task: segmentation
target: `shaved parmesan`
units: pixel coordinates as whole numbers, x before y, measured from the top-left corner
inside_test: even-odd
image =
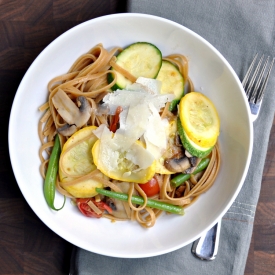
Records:
[[[136,171],[141,169],[145,169],[148,167],[153,163],[154,159],[153,155],[144,148],[140,146],[138,146],[134,145],[136,146],[131,146],[131,147],[127,152],[125,157],[133,163],[138,166],[138,170],[133,170]]]
[[[167,147],[167,137],[166,130],[169,124],[167,120],[168,119],[161,119],[161,118],[154,108],[151,109],[152,115],[149,117],[149,121],[148,126],[144,134],[144,138],[146,145],[146,146],[150,152],[154,155],[155,159],[159,159],[162,155]]]
[[[122,165],[132,167],[133,171],[129,169],[125,172],[127,176],[131,172],[137,171],[148,168],[156,159],[160,158],[167,146],[167,140],[166,129],[168,124],[167,120],[161,118],[159,114],[161,108],[165,107],[166,103],[174,100],[174,95],[170,94],[162,95],[160,93],[161,84],[158,80],[142,78],[138,78],[137,82],[127,87],[127,90],[118,90],[105,96],[103,99],[104,105],[110,114],[115,114],[117,107],[121,106],[123,110],[120,114],[120,128],[113,134],[106,125],[101,125],[94,133],[100,140],[100,159],[109,169],[114,171]],[[141,146],[136,143],[139,139],[146,142],[146,147]]]
[[[135,89],[139,89],[144,90],[151,94],[156,94],[154,95],[160,94],[162,84],[161,81],[155,79],[151,79],[143,77],[139,77],[136,81],[136,83],[132,84],[129,88],[129,86],[126,88],[132,90],[133,88]]]

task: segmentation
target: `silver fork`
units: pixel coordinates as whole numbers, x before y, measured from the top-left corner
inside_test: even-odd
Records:
[[[254,68],[258,55],[258,52],[254,58],[242,82],[250,107],[251,113],[251,117],[253,122],[256,120],[259,114],[260,110],[265,89],[273,66],[275,58],[272,59],[267,71],[266,71],[269,61],[270,57],[268,56],[263,64],[262,63],[264,59],[264,54],[260,59],[255,69]],[[210,261],[215,259],[218,251],[220,233],[221,223],[220,219],[210,230],[206,232],[198,239],[193,243],[191,251],[192,251],[193,255],[202,260],[206,260]]]
[[[263,54],[259,61],[253,74],[252,76],[251,74],[253,71],[254,65],[258,56],[258,54],[256,54],[242,82],[243,86],[247,96],[251,111],[251,115],[253,123],[257,118],[260,111],[260,109],[265,89],[272,69],[275,58],[273,58],[269,67],[266,76],[265,73],[269,60],[269,55],[266,59],[266,60],[262,66],[262,63],[264,59],[264,55]]]

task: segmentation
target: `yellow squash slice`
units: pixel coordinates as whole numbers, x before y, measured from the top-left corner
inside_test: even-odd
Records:
[[[92,147],[97,140],[97,137],[92,133],[97,127],[93,126],[89,126],[82,129],[78,131],[69,138],[64,145],[62,151],[60,158],[59,167],[59,175],[62,187],[68,192],[72,195],[78,198],[86,198],[95,196],[97,193],[95,190],[96,187],[102,188],[103,184],[91,178],[79,181],[78,183],[70,185],[67,183],[73,180],[76,180],[88,174],[96,169],[91,152]],[[103,174],[99,173],[96,177],[105,177]]]
[[[190,140],[201,147],[207,148],[215,145],[216,142],[219,135],[220,127],[220,122],[218,114],[216,109],[214,105],[211,100],[204,95],[198,92],[192,92],[185,95],[181,100],[179,106],[179,112],[180,120],[185,131]]]
[[[110,143],[105,143],[100,140],[97,140],[92,149],[92,153],[94,162],[99,170],[104,174],[109,177],[113,179],[127,182],[144,183],[148,181],[154,176],[155,172],[155,161],[152,161],[151,165],[145,168],[141,167],[135,163],[140,162],[148,155],[145,149],[141,142],[137,141],[126,151],[120,150],[114,150]]]

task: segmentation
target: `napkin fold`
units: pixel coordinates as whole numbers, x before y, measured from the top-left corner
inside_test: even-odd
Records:
[[[202,261],[194,257],[191,253],[191,244],[173,252],[163,255],[149,258],[133,259],[125,259],[103,256],[75,247],[72,257],[70,275],[101,275],[105,274],[120,275],[130,274],[135,275],[176,275],[180,274],[195,275],[199,274],[224,275],[239,275],[244,273],[252,232],[255,213],[260,191],[262,175],[270,132],[274,116],[275,96],[275,74],[273,69],[265,94],[260,114],[254,125],[254,144],[251,164],[245,181],[241,191],[233,204],[223,218],[218,255],[214,261],[208,262]],[[243,78],[256,52],[267,55],[275,56],[275,0],[253,1],[233,0],[229,1],[219,0],[128,0],[127,7],[128,12],[152,14],[172,20],[196,32],[218,49],[231,65],[239,77]]]

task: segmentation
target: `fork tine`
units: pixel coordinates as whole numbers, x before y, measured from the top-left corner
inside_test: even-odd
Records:
[[[263,54],[259,61],[253,74],[247,88],[246,89],[245,88],[248,99],[251,99],[252,94],[255,93],[255,88],[253,91],[252,89],[256,78],[260,68],[262,62],[264,57],[264,56]],[[252,73],[253,69],[253,67],[251,70]],[[247,82],[249,79],[248,77]],[[250,75],[249,76],[250,78]]]
[[[256,103],[260,89],[259,91],[259,88],[264,75],[268,61],[269,61],[269,55],[266,60],[266,61],[263,66],[262,70],[260,72],[259,77],[258,75],[259,69],[260,71],[260,66],[264,57],[264,55],[263,55],[260,60],[255,72],[253,76],[254,77],[253,82],[252,84],[251,82],[251,90],[256,79],[257,76],[258,78],[258,79],[255,85],[253,90],[252,91],[249,96],[249,101],[252,102],[255,98],[255,103]]]
[[[254,57],[252,62],[251,65],[250,65],[248,70],[242,82],[243,87],[245,87],[250,76],[252,70],[254,66],[254,64],[257,58],[258,54],[257,52],[255,56],[256,57]]]
[[[264,92],[265,89],[269,78],[271,73],[272,68],[275,60],[275,58],[273,58],[267,73],[267,75],[260,90],[259,91],[258,96],[257,94],[256,103],[257,103],[262,100],[262,99]]]
[[[251,75],[255,63],[258,55],[258,53],[257,53],[254,58],[243,80],[242,84],[245,90],[248,99],[250,103],[254,103],[255,104],[259,103],[262,99],[270,74],[272,69],[275,58],[272,60],[270,65],[268,69],[267,75],[264,77],[265,73],[269,60],[270,57],[268,56],[261,69],[262,62],[264,58],[263,54],[260,59],[252,76]]]

